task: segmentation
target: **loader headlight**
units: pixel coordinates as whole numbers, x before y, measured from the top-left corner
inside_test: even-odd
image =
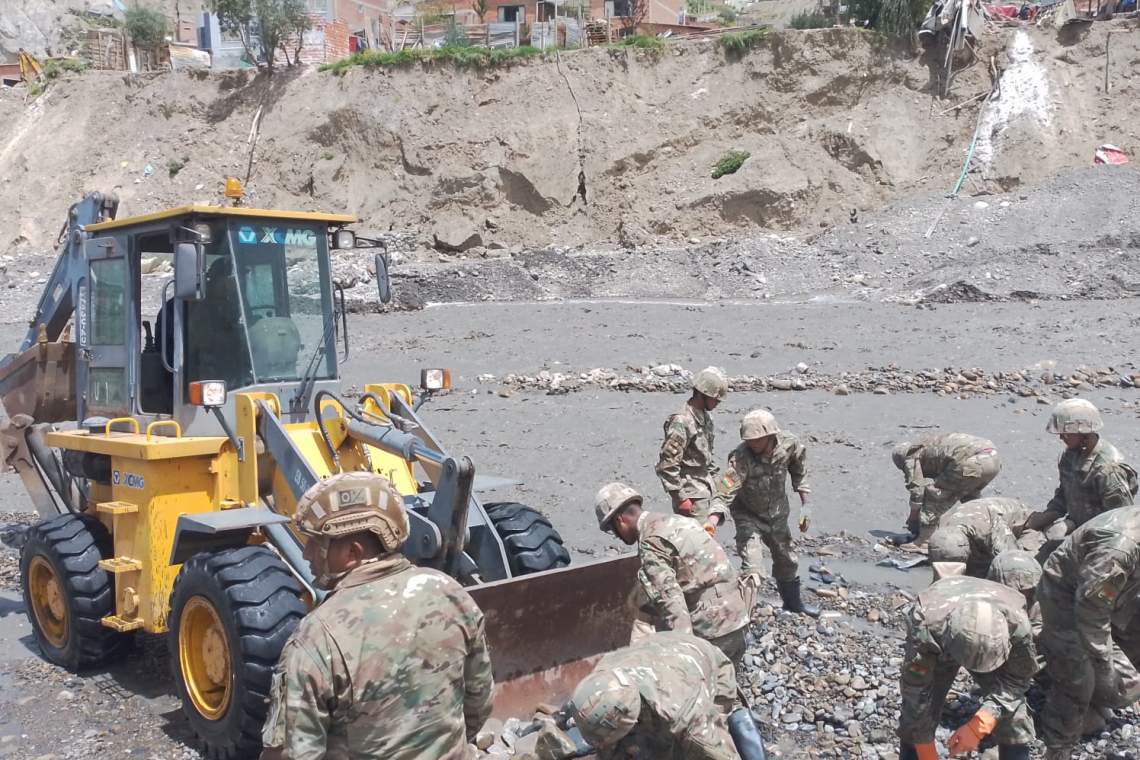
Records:
[[[226,402],[227,392],[225,381],[198,381],[189,384],[189,395],[191,404],[209,409],[223,406]]]
[[[421,370],[421,376],[420,387],[426,391],[435,391],[443,389],[450,388],[450,373],[448,369],[433,368]]]
[[[336,231],[333,235],[333,248],[339,250],[353,249],[355,246],[356,237],[354,232],[350,230],[343,230]]]

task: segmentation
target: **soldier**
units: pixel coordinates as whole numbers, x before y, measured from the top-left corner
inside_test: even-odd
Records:
[[[751,611],[764,571],[762,546],[767,545],[772,553],[773,573],[785,610],[818,617],[819,607],[803,605],[797,559],[789,525],[790,510],[785,484],[790,475],[792,489],[799,495],[800,505],[798,526],[801,533],[808,529],[811,511],[810,488],[807,482],[806,447],[796,436],[780,429],[774,416],[766,410],[754,410],[745,416],[741,425],[741,443],[730,455],[727,469],[718,482],[714,506],[722,510],[727,503],[736,526],[736,544],[741,560],[742,587],[747,609]]]
[[[1033,513],[1027,527],[1046,531],[1056,540],[1050,548],[1054,548],[1061,538],[1093,517],[1112,509],[1131,506],[1138,487],[1136,471],[1116,448],[1098,436],[1103,424],[1097,408],[1086,399],[1075,398],[1059,402],[1054,408],[1047,426],[1047,432],[1059,435],[1065,449],[1058,462],[1059,484],[1044,511]],[[1056,522],[1055,530],[1047,531]]]
[[[763,745],[748,710],[741,702],[733,668],[722,652],[703,640],[678,632],[658,633],[602,657],[593,670],[576,686],[571,701],[571,714],[584,739],[597,750],[599,760],[675,758],[686,760],[764,760]]]
[[[966,668],[982,688],[982,705],[975,715],[951,736],[948,745],[950,755],[973,751],[984,737],[992,734],[998,744],[1000,760],[1028,760],[1035,734],[1025,695],[1031,680],[1038,667],[1031,629],[1021,593],[988,580],[953,576],[936,582],[919,594],[909,616],[907,641],[900,686],[902,704],[898,734],[902,744],[899,760],[938,760],[935,735],[944,703],[960,667]]]
[[[745,648],[745,629],[750,619],[740,592],[737,575],[722,547],[692,520],[675,515],[653,514],[643,509],[643,496],[623,483],[612,483],[599,490],[596,499],[596,514],[601,531],[615,533],[627,546],[637,543],[641,566],[638,576],[643,594],[642,599],[654,612],[657,630],[673,630],[691,634],[709,641],[722,650],[736,668],[740,667]]]
[[[455,760],[468,757],[468,746],[491,712],[494,685],[481,612],[459,583],[438,571],[416,567],[397,552],[410,533],[402,498],[387,480],[371,473],[352,472],[332,476],[308,489],[299,502],[293,519],[297,530],[308,537],[304,552],[319,588],[332,591],[303,621],[286,643],[274,676],[271,707],[264,731],[262,760],[325,758],[331,760],[409,760],[428,757]]]
[[[1082,721],[1090,704],[1108,708],[1121,708],[1140,698],[1140,675],[1116,639],[1128,639],[1127,627],[1135,612],[1140,583],[1140,507],[1120,507],[1091,518],[1073,531],[1046,561],[1037,595],[1043,619],[1041,642],[1052,684],[1042,716],[1047,760],[1068,760],[1080,734]]]
[[[664,425],[665,438],[656,467],[656,472],[672,502],[673,511],[678,514],[694,517],[702,521],[710,521],[710,501],[714,492],[713,482],[716,470],[713,458],[714,427],[710,414],[728,394],[728,380],[724,373],[714,367],[709,367],[695,374],[692,383],[692,396],[679,411],[669,416]],[[714,516],[711,522],[715,527],[722,516]]]
[[[928,549],[936,580],[951,575],[966,575],[979,578],[987,577],[991,562],[1001,552],[1020,549],[1019,539],[1025,532],[1025,523],[1033,509],[1015,499],[996,497],[972,500],[955,507],[941,517],[938,528],[930,538]],[[1027,536],[1026,540],[1029,545],[1035,545],[1036,541]]]
[[[953,433],[929,437],[918,442],[903,443],[893,450],[893,463],[904,473],[906,486],[910,496],[907,529],[917,537],[900,548],[905,550],[925,553],[929,539],[938,526],[941,516],[958,502],[968,502],[981,497],[981,491],[1000,473],[1001,461],[992,442],[972,435]]]

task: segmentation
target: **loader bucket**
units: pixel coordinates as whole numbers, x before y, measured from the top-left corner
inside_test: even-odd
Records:
[[[58,423],[73,420],[76,414],[76,387],[74,371],[75,343],[66,339],[50,343],[41,334],[41,339],[19,355],[10,355],[0,367],[0,400],[9,419],[21,414],[30,416],[36,423]]]
[[[539,702],[560,706],[602,655],[629,644],[634,621],[633,588],[637,582],[638,556],[630,555],[474,586],[467,589],[485,615],[485,629],[496,682],[493,716],[502,719],[511,717],[530,718]]]

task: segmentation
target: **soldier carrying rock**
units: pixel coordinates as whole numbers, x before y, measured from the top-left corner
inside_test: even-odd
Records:
[[[1138,487],[1136,471],[1115,447],[1099,436],[1103,423],[1096,407],[1086,399],[1074,398],[1059,402],[1054,408],[1047,426],[1047,433],[1059,435],[1065,448],[1058,462],[1059,484],[1045,510],[1032,514],[1027,524],[1030,529],[1043,530],[1053,541],[1051,549],[1064,537],[1093,517],[1111,509],[1132,506]]]
[[[806,448],[798,436],[780,429],[774,416],[766,410],[754,410],[745,416],[741,425],[741,443],[729,456],[727,469],[718,481],[714,505],[718,508],[728,507],[736,526],[736,544],[741,560],[742,587],[747,609],[751,611],[764,571],[762,546],[767,545],[773,557],[773,573],[785,610],[818,617],[819,607],[803,605],[797,558],[789,525],[790,508],[785,485],[790,475],[792,489],[800,496],[800,506],[798,526],[801,533],[808,529],[811,511],[810,488],[807,479]]]
[[[970,501],[953,508],[941,517],[938,528],[930,538],[928,549],[936,580],[953,575],[966,575],[979,578],[987,577],[991,563],[999,553],[1022,548],[1021,540],[1024,535],[1024,546],[1039,549],[1044,539],[1038,531],[1025,531],[1025,523],[1033,509],[1014,498],[992,497]]]
[[[690,633],[715,644],[738,669],[745,651],[745,629],[750,619],[740,592],[737,574],[723,548],[693,520],[676,515],[655,514],[643,509],[643,496],[629,486],[621,483],[610,483],[598,491],[595,510],[600,530],[616,534],[627,546],[637,543],[641,566],[638,575],[640,583],[640,603],[653,611],[657,630]]]
[[[333,760],[410,760],[421,758],[456,760],[468,757],[468,745],[491,713],[494,681],[485,638],[483,614],[459,583],[438,571],[414,566],[398,552],[410,531],[402,498],[388,480],[371,473],[354,472],[334,475],[304,492],[293,517],[297,530],[308,537],[304,553],[319,586],[332,592],[306,617],[286,643],[274,675],[269,715],[264,728],[262,760],[322,758]]]
[[[673,512],[708,522],[714,527],[723,521],[723,515],[710,515],[710,505],[714,490],[713,481],[717,470],[713,458],[714,426],[710,414],[728,394],[728,380],[722,371],[714,367],[708,367],[695,374],[692,383],[693,391],[691,397],[680,410],[669,416],[664,424],[664,440],[656,468],[656,472],[671,500]]]
[[[1068,760],[1080,734],[1082,720],[1090,704],[1113,709],[1123,708],[1140,698],[1140,674],[1128,657],[1137,610],[1140,605],[1140,507],[1120,507],[1095,516],[1073,531],[1046,561],[1037,595],[1043,619],[1041,642],[1052,684],[1042,717],[1047,760]]]
[[[680,632],[657,633],[602,657],[592,672],[577,685],[571,699],[571,713],[584,739],[598,751],[599,760],[678,758],[682,760],[765,760],[762,741],[748,709],[743,706],[732,665],[720,650],[703,640]]]
[[[935,582],[919,594],[909,614],[907,642],[901,677],[901,710],[898,734],[902,745],[899,760],[938,760],[935,735],[944,704],[960,666],[969,671],[982,689],[982,705],[972,718],[952,735],[947,746],[951,756],[974,751],[984,737],[991,735],[997,740],[1000,760],[1028,760],[1035,734],[1025,695],[1032,678],[1038,668],[1030,623],[1021,593],[989,580],[954,576]]]
[[[892,450],[894,465],[904,472],[906,487],[910,495],[907,529],[917,535],[911,542],[902,546],[903,550],[925,552],[930,537],[937,528],[941,517],[958,502],[967,502],[980,498],[982,491],[1001,471],[1001,460],[992,442],[983,438],[961,433],[951,433],[929,437],[920,441],[903,443]]]

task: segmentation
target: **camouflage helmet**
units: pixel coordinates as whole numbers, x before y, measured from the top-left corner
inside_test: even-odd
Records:
[[[596,505],[595,509],[600,529],[606,531],[610,522],[616,513],[624,507],[635,501],[642,502],[643,498],[641,494],[631,487],[623,483],[615,482],[607,485],[600,489],[595,498]]]
[[[592,672],[578,684],[571,699],[573,719],[587,743],[596,748],[606,748],[614,746],[631,731],[637,722],[641,707],[641,698],[638,689],[622,671]]]
[[[929,539],[928,548],[929,557],[932,562],[966,563],[970,555],[970,542],[964,530],[957,526],[945,526],[937,529]]]
[[[779,432],[780,428],[773,414],[766,410],[758,409],[747,413],[741,422],[741,439],[745,441],[758,439]]]
[[[1000,583],[1023,593],[1035,590],[1042,575],[1042,567],[1037,561],[1033,552],[1021,550],[1006,550],[997,555],[991,565],[988,575],[989,580]]]
[[[294,516],[294,524],[299,533],[316,538],[334,538],[364,532],[371,532],[377,535],[386,553],[397,551],[408,537],[410,528],[402,497],[387,479],[373,473],[349,472],[333,475],[309,488],[299,500]]]
[[[1095,433],[1103,428],[1103,424],[1097,408],[1088,400],[1079,398],[1062,400],[1054,408],[1047,426],[1047,432],[1051,434],[1082,434]]]
[[[727,395],[729,384],[728,379],[724,372],[714,367],[710,366],[695,374],[692,381],[692,388],[704,395],[722,401]]]
[[[989,673],[1001,666],[1009,656],[1011,645],[1006,619],[992,603],[973,601],[958,606],[951,612],[947,621],[949,640],[946,648],[949,655],[963,667],[972,672]]]
[[[903,469],[905,461],[911,454],[916,444],[909,442],[905,442],[895,447],[892,451],[892,458],[895,465],[899,469]]]

